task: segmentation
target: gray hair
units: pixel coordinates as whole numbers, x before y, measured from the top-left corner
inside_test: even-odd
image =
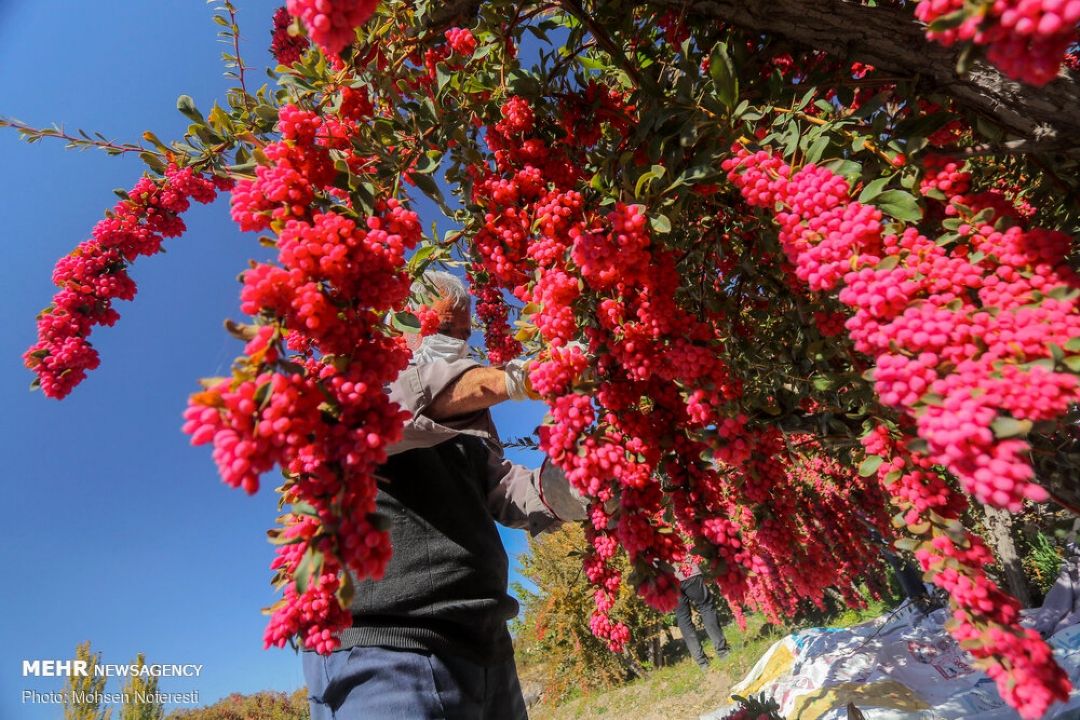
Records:
[[[460,278],[448,272],[433,270],[423,272],[423,276],[412,284],[411,291],[413,295],[422,298],[424,303],[429,304],[439,299],[447,300],[452,309],[469,311],[471,305],[471,301],[463,282]]]

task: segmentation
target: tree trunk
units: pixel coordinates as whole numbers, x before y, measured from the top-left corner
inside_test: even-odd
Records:
[[[1032,602],[1025,574],[1020,559],[1017,554],[1012,535],[1012,516],[1009,512],[988,506],[984,506],[987,525],[993,548],[1003,568],[1007,585],[1010,591],[1021,603],[1023,607],[1031,607]]]

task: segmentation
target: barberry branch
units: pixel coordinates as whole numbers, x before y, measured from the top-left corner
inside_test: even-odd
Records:
[[[0,127],[14,128],[24,140],[29,143],[37,142],[43,138],[53,138],[67,141],[66,148],[82,150],[93,148],[101,149],[110,155],[119,155],[132,152],[141,153],[149,153],[163,158],[162,153],[151,150],[139,144],[122,143],[110,140],[97,132],[93,132],[93,137],[82,129],[77,130],[78,136],[72,135],[65,131],[62,125],[54,125],[49,128],[36,128],[17,120],[0,116]]]

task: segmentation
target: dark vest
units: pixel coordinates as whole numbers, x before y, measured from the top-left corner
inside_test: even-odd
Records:
[[[482,665],[498,664],[512,657],[513,652],[506,622],[518,613],[518,603],[507,594],[508,560],[492,516],[486,506],[487,449],[480,438],[459,435],[432,448],[417,449],[394,455],[378,470],[380,480],[376,502],[378,511],[389,519],[393,553],[383,580],[357,582],[352,604],[353,626],[341,633],[342,648],[372,645],[463,656]]]

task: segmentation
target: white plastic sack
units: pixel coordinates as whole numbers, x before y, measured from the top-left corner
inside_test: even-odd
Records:
[[[847,720],[847,704],[854,703],[869,720],[1013,720],[1020,716],[1003,702],[991,678],[974,668],[971,659],[942,627],[947,615],[942,609],[924,617],[916,608],[906,604],[893,613],[855,627],[843,629],[813,628],[789,635],[774,644],[755,665],[744,680],[732,688],[732,694],[746,696],[764,693],[779,703],[781,714],[788,720]],[[1056,658],[1076,685],[1080,687],[1080,624],[1073,624],[1048,639]],[[1080,691],[1075,691],[1069,702],[1057,705],[1048,712],[1046,720],[1080,720]],[[701,716],[701,720],[719,720],[733,708],[729,706]]]

